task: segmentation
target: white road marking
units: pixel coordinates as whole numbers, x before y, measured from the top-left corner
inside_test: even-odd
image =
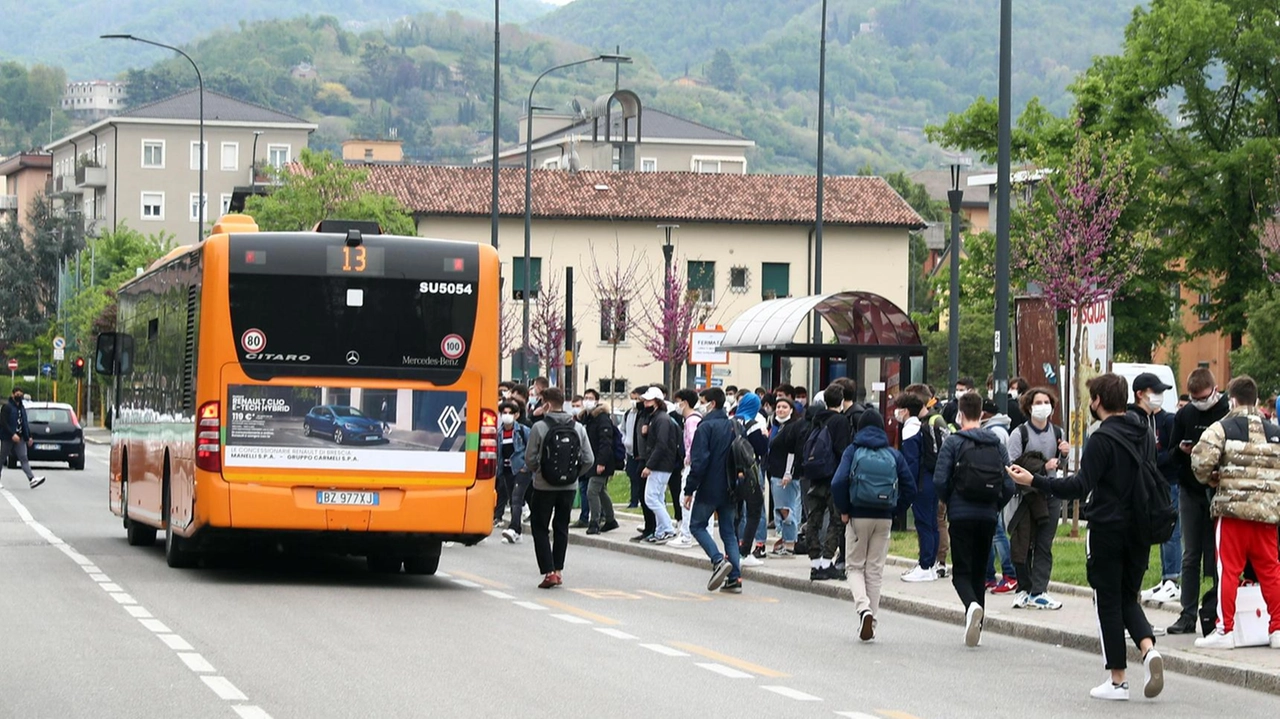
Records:
[[[237,705],[232,708],[243,719],[272,719],[270,715],[264,710],[257,706],[253,705]]]
[[[221,676],[206,676],[200,677],[209,688],[213,690],[220,698],[229,701],[235,700],[244,701],[248,698],[227,679]]]
[[[813,702],[822,701],[821,698],[784,686],[776,686],[762,685],[760,688],[777,694],[782,696],[800,701],[809,701]]]
[[[146,618],[150,618],[153,616],[148,610],[141,606],[137,605],[128,605],[123,608],[133,617],[141,619]]]
[[[95,565],[83,565],[82,567],[87,573],[92,574],[100,573],[101,570]]]
[[[478,584],[478,583],[463,579],[452,579],[451,581],[455,584],[463,587],[476,589],[481,587],[482,585]]]
[[[881,717],[859,712],[835,712],[836,715],[848,719],[881,719]]]
[[[149,630],[158,634],[168,634],[172,633],[172,630],[159,620],[152,618],[142,618],[144,619],[139,619],[140,623]]]
[[[569,614],[551,614],[550,616],[572,624],[592,624],[592,622],[585,618]]]
[[[721,664],[708,662],[709,663],[697,663],[695,665],[712,672],[719,674],[728,678],[741,679],[751,679],[753,675]]]
[[[111,592],[122,592],[123,590],[118,584],[107,582],[104,580],[94,580],[104,582],[99,585],[104,591]]]
[[[634,640],[638,637],[617,629],[606,627],[597,627],[596,631],[608,636],[625,640]]]
[[[60,544],[57,545],[57,548],[78,564],[82,566],[88,566],[94,563],[83,555],[79,553],[66,543],[59,540]]]
[[[179,652],[178,656],[193,672],[202,673],[212,673],[216,672],[215,668],[200,654],[192,652]]]
[[[434,576],[440,578],[447,579],[451,579],[452,575],[445,573],[441,572],[437,572]]]
[[[97,582],[104,583],[110,582],[109,576],[99,573],[93,573],[88,575],[91,579]]]
[[[666,656],[679,657],[686,657],[691,655],[684,652],[662,644],[640,644],[640,646]]]
[[[136,600],[129,594],[121,592],[122,593],[111,593],[110,596],[120,604],[124,605],[137,604]]]
[[[193,647],[184,639],[180,636],[175,634],[158,634],[159,638],[171,649],[178,651],[192,651]]]
[[[517,601],[513,604],[528,609],[538,611],[544,611],[548,608],[535,602],[525,601]]]
[[[505,600],[513,600],[516,598],[512,595],[498,590],[490,589],[488,590],[484,590],[484,593],[495,598]]]

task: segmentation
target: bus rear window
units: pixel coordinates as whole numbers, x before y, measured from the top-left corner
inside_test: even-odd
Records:
[[[256,379],[284,376],[396,377],[448,384],[457,380],[466,365],[477,314],[477,295],[472,282],[465,285],[472,292],[440,291],[439,283],[407,278],[246,273],[232,272],[228,281],[231,323],[240,363],[248,375]]]

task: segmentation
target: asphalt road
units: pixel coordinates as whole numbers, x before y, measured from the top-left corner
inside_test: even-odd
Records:
[[[1122,706],[1089,699],[1088,689],[1104,677],[1098,656],[989,634],[979,649],[966,649],[957,627],[899,615],[882,616],[877,643],[858,643],[850,603],[750,583],[740,597],[705,592],[706,572],[601,550],[571,546],[563,589],[540,591],[531,542],[510,546],[493,539],[473,548],[447,548],[437,578],[368,574],[361,559],[283,555],[229,557],[199,570],[169,570],[160,549],[127,547],[119,521],[106,510],[105,447],[91,447],[85,472],[46,468],[47,485],[29,491],[18,472],[5,469],[0,497],[0,717],[656,717],[841,717],[892,719],[1113,716],[1270,716],[1278,705],[1275,697],[1173,674],[1156,702],[1139,699],[1140,667],[1135,673],[1135,700]]]

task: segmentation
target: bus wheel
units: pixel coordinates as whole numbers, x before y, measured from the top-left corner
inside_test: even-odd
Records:
[[[163,496],[164,500],[163,514],[165,526],[165,553],[167,565],[172,568],[191,568],[197,566],[199,559],[198,554],[188,549],[189,540],[175,534],[172,526],[170,506],[171,502],[169,487],[168,466],[166,465]]]
[[[440,554],[433,555],[435,556],[421,555],[412,556],[404,558],[404,569],[406,574],[415,575],[433,575],[437,572],[440,560]]]
[[[123,482],[121,486],[121,495],[123,522],[126,529],[127,541],[130,546],[153,546],[157,536],[156,528],[130,520],[128,514],[128,482]]]
[[[399,558],[392,555],[382,554],[371,554],[366,557],[367,566],[370,572],[385,574],[394,574],[400,572],[401,562]]]

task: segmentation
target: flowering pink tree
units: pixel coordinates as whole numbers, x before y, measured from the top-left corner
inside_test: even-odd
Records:
[[[670,372],[663,382],[674,391],[683,365],[688,359],[691,332],[714,312],[714,304],[704,301],[698,291],[689,289],[686,275],[678,269],[682,263],[674,260],[669,282],[664,282],[664,276],[651,277],[643,306],[642,320],[635,328],[641,344],[656,362],[669,363]]]
[[[504,293],[500,293],[499,312],[499,336],[500,359],[510,358],[518,344],[520,338],[521,320],[521,307],[518,303],[514,302]]]
[[[632,317],[632,310],[640,289],[640,277],[648,273],[642,255],[633,247],[629,260],[623,262],[620,245],[615,238],[612,260],[608,259],[602,264],[594,246],[590,246],[592,264],[589,277],[595,308],[599,313],[601,328],[601,339],[611,347],[610,401],[616,404],[617,398],[614,390],[618,345],[626,341],[628,332],[634,324]]]
[[[530,321],[530,348],[549,376],[564,366],[564,345],[566,333],[563,298],[559,281],[553,274],[550,279],[544,280],[537,286],[538,294],[532,301]]]

